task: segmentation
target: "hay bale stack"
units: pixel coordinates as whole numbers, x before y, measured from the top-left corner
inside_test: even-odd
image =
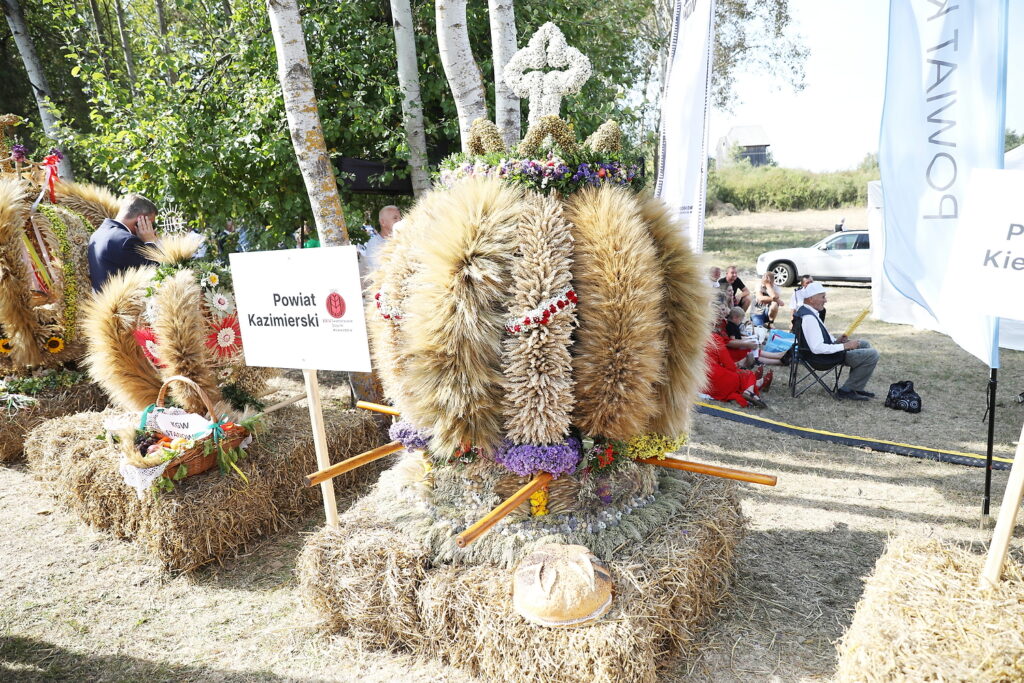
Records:
[[[0,410],[0,463],[10,462],[21,458],[26,435],[37,426],[50,419],[64,415],[70,415],[84,411],[101,410],[107,405],[107,398],[103,391],[95,384],[85,381],[70,387],[45,391],[33,397],[37,400],[35,404],[9,415]]]
[[[375,490],[342,515],[339,529],[323,528],[308,541],[297,563],[301,592],[331,631],[339,631],[370,648],[404,649],[446,661],[485,679],[497,681],[653,681],[670,656],[690,654],[702,625],[728,590],[733,574],[734,552],[744,526],[733,483],[669,471],[658,472],[663,479],[686,479],[691,486],[676,489],[699,490],[682,513],[642,542],[629,543],[608,564],[615,581],[615,601],[609,614],[597,624],[578,629],[549,629],[528,624],[512,610],[512,570],[484,563],[471,566],[432,563],[430,545],[414,526],[386,517],[390,472],[383,474]]]
[[[306,488],[301,477],[317,469],[314,446],[308,427],[308,413],[304,407],[290,407],[268,416],[266,431],[254,442],[240,466],[249,480],[248,485],[235,476],[220,476],[216,471],[186,479],[174,493],[138,499],[134,490],[124,483],[118,471],[119,456],[111,446],[95,437],[104,432],[103,421],[126,414],[113,412],[84,413],[45,422],[32,432],[24,446],[32,473],[47,484],[59,503],[76,513],[84,522],[122,538],[140,541],[169,570],[192,570],[207,563],[236,557],[249,541],[280,529],[294,517],[320,504],[319,488]],[[334,462],[381,444],[384,437],[377,421],[367,412],[325,407],[325,417],[328,427],[328,444]],[[370,482],[381,468],[370,465],[334,479],[336,490],[344,499]]]
[[[851,682],[925,680],[952,681],[1024,681],[1024,564],[1010,560],[1004,569],[1003,580],[993,592],[983,593],[976,587],[984,562],[984,557],[933,539],[902,537],[891,540],[868,580],[851,626],[839,643],[838,680]]]

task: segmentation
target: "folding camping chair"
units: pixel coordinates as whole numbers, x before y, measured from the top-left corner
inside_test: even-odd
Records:
[[[792,348],[792,356],[790,364],[789,386],[791,395],[794,399],[816,384],[820,385],[833,399],[838,399],[837,393],[841,376],[844,366],[841,361],[836,363],[823,363],[812,360],[802,354],[803,336],[798,330],[796,340]]]

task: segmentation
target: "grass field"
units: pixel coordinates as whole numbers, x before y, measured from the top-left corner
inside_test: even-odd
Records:
[[[23,467],[0,468],[0,577],[0,680],[293,681],[471,681],[457,669],[401,654],[362,650],[349,638],[319,636],[314,616],[303,610],[292,570],[305,534],[322,523],[320,514],[263,542],[239,560],[189,576],[166,575],[133,546],[92,531],[55,506]],[[710,624],[699,659],[671,667],[667,681],[813,681],[830,679],[835,669],[835,641],[849,624],[865,578],[892,533],[913,533],[966,543],[980,552],[992,532],[978,528],[984,470],[812,442],[698,414],[686,458],[778,475],[776,488],[741,485],[740,494],[750,531],[741,545],[735,591]],[[924,412],[913,416],[883,408],[880,398],[868,403],[835,402],[813,389],[797,401],[784,396],[784,380],[768,393],[769,409],[749,412],[800,425],[983,454],[986,368],[939,334],[867,320],[857,332],[881,350],[881,362],[869,388],[882,395],[890,382],[912,378],[924,400]],[[706,237],[711,260],[722,265],[734,260],[749,272],[761,249],[827,233],[840,211],[738,216],[712,221]],[[996,454],[1012,455],[1024,413],[1013,396],[1024,389],[1024,353],[1004,352],[997,412]],[[829,324],[843,329],[870,299],[867,287],[830,289]],[[1007,473],[995,472],[992,507],[997,512]],[[1024,554],[1024,527],[1017,526],[1013,553]]]

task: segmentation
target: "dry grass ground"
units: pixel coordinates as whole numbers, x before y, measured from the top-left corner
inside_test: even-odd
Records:
[[[467,681],[472,679],[454,668],[405,656],[365,650],[349,638],[318,636],[312,615],[302,607],[292,568],[306,533],[278,533],[225,567],[202,570],[194,577],[167,574],[134,547],[88,529],[55,508],[23,466],[0,469],[0,663],[0,680],[292,681]],[[696,416],[689,458],[779,475],[777,488],[742,485],[740,492],[750,531],[739,547],[739,575],[733,597],[724,603],[705,637],[703,653],[694,661],[677,664],[668,678],[679,681],[770,681],[829,680],[836,670],[835,641],[843,634],[888,536],[898,531],[973,544],[979,550],[991,536],[978,525],[984,471],[978,469],[869,452],[777,434],[707,416]],[[871,387],[880,393],[893,381],[913,378],[925,402],[925,410],[917,417],[885,409],[880,403],[834,403],[813,390],[798,402],[781,397],[784,384],[772,389],[767,415],[790,422],[926,445],[983,452],[986,369],[940,335],[869,321],[857,332],[878,346],[883,357]],[[998,408],[997,454],[1011,455],[1024,414],[1012,397],[1024,389],[1024,354],[1004,352]],[[830,324],[843,328],[869,300],[866,288],[834,288],[830,308]],[[839,218],[824,214],[782,214],[783,237],[802,223],[824,231]],[[708,247],[716,247],[717,230],[770,229],[762,216],[740,216],[708,231]],[[1007,473],[995,472],[993,506],[997,511]],[[315,531],[322,517],[316,513],[307,518],[303,532]],[[1024,528],[1017,526],[1013,552],[1021,555]]]

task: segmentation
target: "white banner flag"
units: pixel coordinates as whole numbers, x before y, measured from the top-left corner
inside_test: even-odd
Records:
[[[704,214],[706,194],[708,147],[708,117],[710,106],[711,63],[713,50],[714,0],[677,0],[664,90],[661,105],[660,141],[658,161],[658,176],[655,194],[676,210],[687,231],[691,248],[698,253],[703,251]]]
[[[937,322],[936,326],[969,352],[994,368],[998,366],[998,319],[985,315],[975,306],[965,305],[959,296],[950,296],[950,290],[970,288],[972,283],[964,279],[953,246],[958,230],[972,230],[963,220],[968,177],[973,169],[1002,167],[1004,132],[1007,0],[891,0],[887,75],[879,157],[885,200],[883,278],[875,287],[889,286],[924,309]]]

